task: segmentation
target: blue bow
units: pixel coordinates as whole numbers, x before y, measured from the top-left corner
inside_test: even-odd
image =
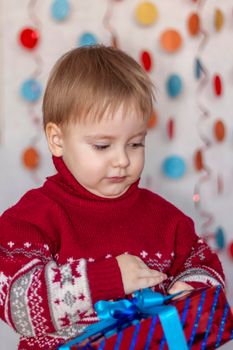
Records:
[[[95,309],[100,320],[100,321],[87,327],[84,332],[84,333],[59,348],[59,350],[69,350],[71,346],[79,343],[93,336],[102,336],[109,337],[133,324],[138,323],[141,319],[153,316],[158,315],[166,338],[169,350],[188,350],[187,344],[184,335],[177,310],[173,305],[165,305],[169,300],[182,293],[182,292],[167,296],[154,292],[150,289],[147,288],[140,291],[135,292],[133,299],[124,299],[117,301],[100,301],[95,304]]]

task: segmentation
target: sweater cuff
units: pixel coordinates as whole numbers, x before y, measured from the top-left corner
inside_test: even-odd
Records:
[[[89,282],[90,292],[93,304],[100,300],[109,300],[113,299],[122,298],[125,296],[123,284],[119,267],[116,258],[103,259],[105,260],[95,262],[91,262],[87,264],[87,273]]]
[[[210,287],[210,285],[206,283],[202,282],[192,281],[186,281],[184,282],[194,288]]]

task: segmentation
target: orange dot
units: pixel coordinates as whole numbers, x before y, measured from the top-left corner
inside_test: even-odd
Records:
[[[195,168],[197,171],[201,171],[204,167],[203,162],[202,152],[201,150],[197,150],[194,156],[194,162]]]
[[[178,50],[181,46],[182,42],[182,38],[179,32],[173,29],[168,29],[161,34],[160,39],[160,44],[163,49],[169,53],[172,53]]]
[[[147,123],[147,128],[150,129],[154,128],[156,126],[157,122],[157,115],[155,111],[153,111],[152,114],[149,119]]]
[[[196,36],[200,31],[200,19],[197,13],[192,13],[188,19],[188,28],[189,32],[192,36]]]
[[[214,125],[214,133],[215,137],[218,142],[222,142],[224,140],[225,136],[225,128],[224,124],[221,120],[217,120],[215,124]]]
[[[39,164],[40,157],[38,152],[35,148],[31,147],[30,147],[26,149],[25,149],[22,156],[22,161],[25,167],[31,170],[33,170],[37,168]]]

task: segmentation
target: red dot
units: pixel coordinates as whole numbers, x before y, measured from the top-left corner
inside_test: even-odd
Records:
[[[214,91],[215,91],[216,96],[221,96],[222,94],[222,81],[220,75],[215,75],[213,78]]]
[[[230,243],[229,244],[228,248],[230,256],[233,260],[233,241]]]
[[[143,51],[141,54],[141,55],[140,59],[143,65],[144,69],[148,72],[151,70],[152,66],[152,59],[150,53],[147,51]]]
[[[39,38],[39,32],[35,29],[27,27],[27,28],[22,29],[22,30],[19,35],[19,40],[21,44],[24,48],[31,49],[32,49],[37,46]]]

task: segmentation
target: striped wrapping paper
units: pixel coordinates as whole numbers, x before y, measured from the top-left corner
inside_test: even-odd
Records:
[[[188,345],[188,349],[196,350],[215,349],[227,342],[233,339],[233,316],[223,290],[220,286],[202,288],[194,290],[188,294],[171,302],[177,308]],[[99,337],[93,338],[87,342],[70,347],[70,350],[162,350],[168,350],[168,349],[161,325],[157,316],[155,316],[143,320],[136,325],[132,325],[109,338]]]

